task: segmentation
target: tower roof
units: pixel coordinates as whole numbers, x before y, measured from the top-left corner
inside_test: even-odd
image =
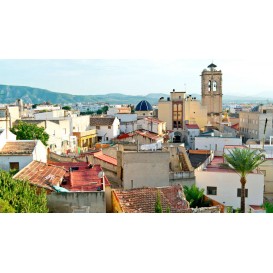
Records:
[[[212,63],[207,67],[209,68],[213,68],[218,67],[214,64]]]

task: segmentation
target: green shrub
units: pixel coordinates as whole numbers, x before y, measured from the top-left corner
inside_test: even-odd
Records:
[[[14,213],[15,211],[14,209],[7,201],[0,199],[0,213]]]
[[[263,207],[265,208],[267,214],[268,213],[273,213],[273,204],[268,202],[266,202]]]
[[[11,175],[7,172],[0,170],[0,199],[5,201],[14,208],[15,212],[22,213],[41,213],[48,212],[46,195],[46,191],[41,188],[37,188],[36,186],[32,186],[29,182],[13,179]]]

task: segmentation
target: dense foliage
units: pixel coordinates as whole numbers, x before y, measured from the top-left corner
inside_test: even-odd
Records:
[[[7,201],[0,199],[0,213],[14,213],[15,211],[14,209]]]
[[[72,108],[69,106],[65,106],[61,108],[64,110],[71,111]]]
[[[235,148],[234,150],[231,150],[229,154],[224,154],[224,157],[227,163],[228,164],[223,164],[227,167],[231,168],[240,176],[241,188],[241,205],[240,210],[243,214],[245,211],[245,185],[247,181],[246,178],[247,174],[251,173],[256,168],[265,161],[265,155],[260,152],[256,150],[244,149]]]
[[[49,138],[49,135],[46,133],[44,128],[43,127],[39,127],[35,124],[28,123],[20,121],[19,122],[18,124],[13,126],[10,131],[15,134],[16,134],[17,138],[17,140],[35,140],[33,139],[41,140],[42,143],[46,146],[47,146],[47,142]]]
[[[273,204],[268,202],[266,202],[263,207],[264,207],[264,208],[266,211],[266,213],[273,213]]]
[[[46,194],[45,190],[32,186],[29,182],[13,179],[11,175],[7,172],[0,170],[0,199],[1,199],[14,209],[15,212],[22,213],[43,213],[48,212]]]
[[[184,186],[184,192],[186,199],[189,203],[191,208],[209,207],[211,202],[209,201],[205,201],[204,198],[204,189],[200,189],[195,185],[191,185],[193,186]]]

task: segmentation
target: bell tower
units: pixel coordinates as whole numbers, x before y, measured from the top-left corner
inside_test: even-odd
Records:
[[[222,120],[222,74],[221,70],[216,70],[216,65],[212,63],[207,67],[208,68],[203,70],[201,75],[202,97],[202,105],[207,107],[208,124],[210,123],[211,125],[219,127],[219,124]]]

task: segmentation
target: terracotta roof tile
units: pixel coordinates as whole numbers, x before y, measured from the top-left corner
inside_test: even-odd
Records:
[[[117,159],[109,156],[102,153],[102,151],[98,152],[93,154],[95,158],[99,159],[115,166],[117,166]]]
[[[237,123],[233,125],[230,127],[232,128],[239,131],[239,123]]]
[[[153,140],[156,140],[161,137],[158,136],[158,134],[148,131],[144,130],[136,130],[135,133],[141,135],[141,136],[149,138]]]
[[[123,212],[130,213],[151,213],[155,212],[155,206],[158,190],[160,193],[161,201],[163,212],[167,212],[166,211],[169,206],[171,212],[187,212],[189,205],[185,198],[182,188],[179,184],[174,186],[163,187],[157,188],[140,188],[128,190],[114,190],[113,193],[119,201],[121,207]]]
[[[36,141],[9,141],[11,142],[6,142],[6,143],[0,151],[0,154],[3,155],[9,155],[13,154],[20,155],[31,155],[36,145]]]
[[[115,121],[115,118],[109,117],[90,117],[90,126],[109,126],[113,125],[114,119]]]
[[[124,134],[120,134],[117,138],[118,139],[123,139],[127,138],[132,137],[136,134],[132,133],[122,133]]]
[[[26,180],[30,182],[32,184],[52,190],[52,188],[45,183],[49,182],[58,187],[61,183],[66,171],[64,168],[56,166],[46,164],[46,163],[35,161],[33,161],[30,163],[13,177],[14,178],[20,180]]]

